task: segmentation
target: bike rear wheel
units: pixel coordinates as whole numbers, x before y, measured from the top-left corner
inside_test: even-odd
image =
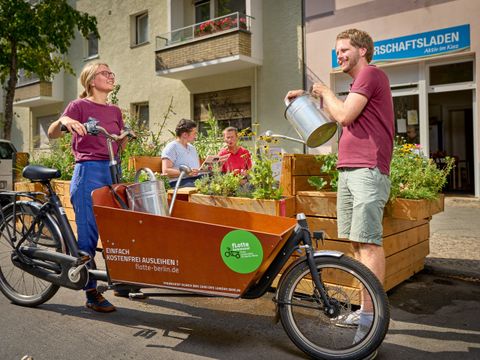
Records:
[[[366,359],[380,346],[387,332],[389,323],[389,310],[388,299],[382,286],[374,274],[366,266],[351,258],[343,256],[339,258],[331,257],[315,257],[315,265],[323,284],[327,291],[329,300],[334,303],[335,313],[331,315],[324,311],[325,307],[318,290],[311,279],[310,269],[306,261],[301,262],[289,271],[281,281],[277,295],[281,322],[290,339],[303,351],[310,356],[317,359]],[[364,323],[359,326],[354,325],[352,319],[355,310],[359,309],[361,294],[363,294],[363,303],[372,313],[372,317],[364,317]]]
[[[41,304],[47,301],[55,295],[59,288],[58,286],[29,274],[13,264],[12,257],[14,255],[13,247],[17,245],[18,241],[25,236],[39,211],[39,207],[37,203],[25,201],[18,201],[15,205],[15,215],[13,211],[13,206],[8,207],[3,210],[4,213],[0,223],[0,290],[9,300],[18,305],[33,307]],[[57,252],[65,252],[61,233],[55,221],[52,216],[47,214],[41,221],[34,226],[33,230],[22,245]]]

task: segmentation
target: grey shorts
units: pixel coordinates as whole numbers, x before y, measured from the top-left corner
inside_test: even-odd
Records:
[[[352,241],[371,244],[382,245],[383,228],[382,224],[384,208],[390,193],[390,180],[388,176],[383,174],[376,168],[345,168],[339,170],[338,188],[337,197],[337,218],[338,236],[341,238],[347,238]]]

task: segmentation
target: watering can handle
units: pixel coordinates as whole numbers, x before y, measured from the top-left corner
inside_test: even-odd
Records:
[[[145,168],[141,168],[136,172],[134,182],[137,183],[139,182],[139,177],[142,171],[146,172],[149,178],[149,181],[156,181],[156,178],[154,172],[149,168],[143,167]]]
[[[304,91],[303,92],[303,93],[299,95],[292,100],[289,100],[286,95],[284,99],[284,101],[286,106],[288,107],[292,101],[293,101],[298,97],[307,95],[311,95],[310,92]]]

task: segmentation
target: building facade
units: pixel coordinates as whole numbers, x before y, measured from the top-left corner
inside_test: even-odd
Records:
[[[201,123],[207,119],[209,106],[222,127],[234,125],[242,129],[259,124],[258,131],[271,130],[292,136],[296,135],[284,117],[285,104],[283,99],[287,89],[303,87],[302,52],[302,16],[300,3],[283,0],[279,1],[237,0],[220,1],[216,0],[146,0],[130,1],[108,0],[103,1],[77,0],[73,4],[77,10],[97,17],[100,39],[76,37],[67,56],[77,76],[59,74],[50,82],[29,81],[17,87],[15,110],[19,117],[13,132],[13,139],[20,149],[31,152],[50,146],[45,132],[51,122],[59,117],[67,104],[81,93],[82,89],[78,77],[84,65],[91,61],[107,62],[116,75],[116,82],[121,86],[118,95],[120,107],[138,115],[154,132],[159,129],[170,104],[174,106],[162,135],[171,137],[170,132],[181,118],[191,118]]]

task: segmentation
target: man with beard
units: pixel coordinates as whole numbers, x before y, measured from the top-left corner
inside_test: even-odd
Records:
[[[389,197],[390,189],[389,172],[393,149],[394,127],[394,112],[389,80],[383,71],[370,64],[374,51],[373,41],[368,33],[355,29],[349,29],[339,34],[336,39],[336,54],[338,62],[343,72],[351,76],[353,80],[350,91],[345,100],[338,99],[331,89],[322,83],[315,83],[311,89],[311,94],[322,99],[324,108],[331,118],[342,126],[342,132],[339,143],[337,168],[339,172],[337,200],[338,236],[352,241],[355,257],[369,268],[383,284],[385,277],[385,258],[382,243],[382,222],[384,207]],[[343,320],[346,325],[358,326],[356,342],[364,336],[362,329],[368,329],[373,320],[372,303],[362,292],[362,304],[359,310],[345,316]],[[304,90],[294,90],[287,93],[287,99],[291,100],[303,94]]]

